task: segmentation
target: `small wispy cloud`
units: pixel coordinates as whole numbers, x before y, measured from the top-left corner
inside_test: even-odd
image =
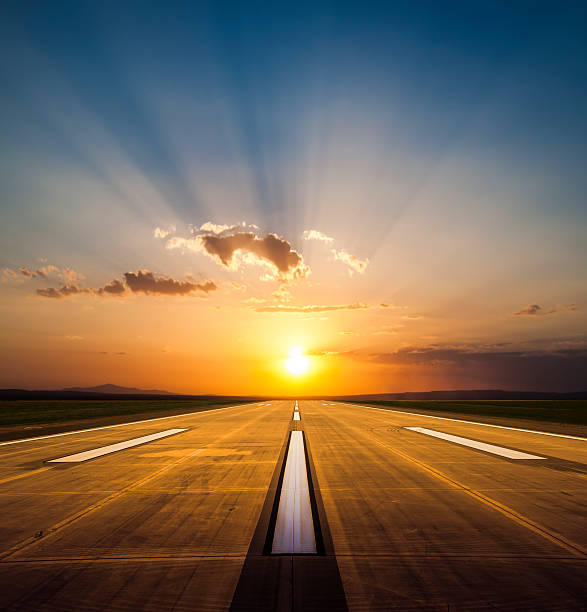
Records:
[[[335,261],[340,261],[346,265],[351,276],[355,273],[364,274],[365,271],[369,263],[369,259],[362,259],[350,253],[345,248],[338,249],[332,248],[331,252]],[[322,242],[326,244],[331,244],[334,242],[334,238],[327,235],[318,230],[312,229],[303,231],[303,240],[314,240]]]
[[[271,294],[276,301],[285,303],[286,302],[290,302],[293,298],[292,293],[284,286],[282,286]]]
[[[295,306],[283,305],[283,304],[259,307],[254,309],[257,312],[270,312],[293,313],[311,313],[335,311],[348,310],[359,310],[368,309],[369,305],[362,303],[356,303],[352,304],[332,305],[313,305]]]
[[[519,311],[514,313],[514,316],[527,316],[536,317],[548,315],[563,311],[575,311],[579,309],[578,305],[575,302],[564,305],[559,305],[555,307],[547,308],[546,309],[537,304],[529,304],[527,305]]]
[[[362,260],[346,251],[345,249],[332,249],[331,252],[333,255],[335,261],[339,261],[347,265],[349,273],[351,275],[355,273],[363,274],[368,266],[369,260],[367,259]]]
[[[155,228],[154,233],[154,237],[157,238],[164,239],[168,236],[176,231],[176,226],[172,225],[168,227],[170,228],[169,229],[165,229],[158,227]]]
[[[316,240],[327,243],[332,243],[334,240],[334,238],[330,237],[323,233],[317,230],[312,229],[308,230],[305,230],[302,235],[304,240]]]
[[[43,279],[51,277],[61,278],[65,281],[77,282],[86,278],[82,273],[78,272],[71,268],[60,268],[51,264],[47,264],[35,269],[27,266],[22,266],[15,270],[8,268],[3,269],[2,274],[3,279],[18,280],[22,280]]]

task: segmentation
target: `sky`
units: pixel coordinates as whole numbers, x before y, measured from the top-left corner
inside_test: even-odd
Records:
[[[4,2],[0,20],[0,388],[50,389],[108,383],[186,393],[283,395],[373,393],[451,389],[574,391],[587,389],[587,172],[587,6],[581,2],[182,2],[55,2]],[[296,346],[307,357],[308,371],[292,376],[285,361]]]

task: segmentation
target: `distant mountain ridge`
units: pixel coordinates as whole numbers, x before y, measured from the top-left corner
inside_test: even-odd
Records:
[[[157,395],[173,395],[169,391],[163,390],[148,390],[137,388],[126,387],[113,384],[104,384],[90,387],[72,387],[60,389],[57,391],[66,392],[89,393],[122,394],[129,394],[136,395],[140,394]]]

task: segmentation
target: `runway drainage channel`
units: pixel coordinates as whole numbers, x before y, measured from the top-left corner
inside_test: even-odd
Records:
[[[267,494],[231,604],[230,612],[272,612],[277,609],[283,612],[327,609],[333,612],[348,612],[347,605],[323,502],[320,492],[308,440],[299,420],[293,416]],[[300,415],[296,402],[294,415]]]
[[[286,461],[279,493],[271,547],[271,554],[317,554],[314,519],[310,495],[309,476],[303,431],[290,431],[290,436]]]

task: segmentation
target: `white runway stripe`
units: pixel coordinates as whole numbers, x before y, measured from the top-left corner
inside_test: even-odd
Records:
[[[82,462],[91,459],[146,443],[186,431],[188,429],[171,429],[149,435],[114,444],[83,452],[48,461],[48,463],[69,463]]]
[[[374,407],[374,406],[347,404],[341,404],[348,407],[355,407],[366,408],[391,413],[396,413],[408,415],[457,422],[472,425],[503,429],[522,432],[549,436],[576,440],[583,441],[587,441],[587,438],[577,436],[534,430],[513,427],[479,422],[438,416],[404,411]]]
[[[281,491],[272,549],[272,554],[312,554],[317,552],[316,547],[305,456],[303,433],[299,431],[292,431],[290,441]]]
[[[10,445],[40,440],[77,434],[127,426],[162,420],[192,416],[214,412],[218,412],[230,409],[254,406],[255,404],[245,404],[241,405],[229,406],[221,408],[216,408],[180,414],[121,423],[117,424],[90,428],[40,436],[0,442],[0,446]]]
[[[517,460],[526,459],[546,459],[543,457],[537,456],[506,448],[465,438],[458,436],[419,427],[406,427],[405,429],[441,439],[461,445],[470,447],[490,453]]]
[[[295,421],[299,421],[300,419],[300,413],[298,412],[294,412],[293,419]]]

